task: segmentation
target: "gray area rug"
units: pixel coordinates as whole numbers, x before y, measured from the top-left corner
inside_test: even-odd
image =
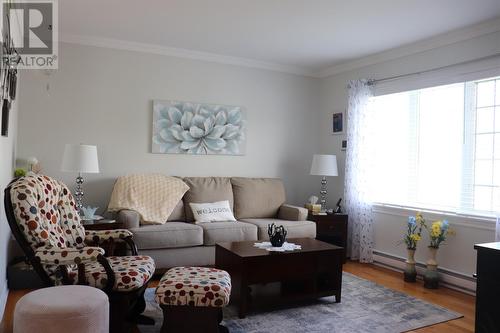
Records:
[[[265,312],[250,312],[245,319],[238,319],[235,306],[224,309],[224,324],[231,333],[300,333],[309,332],[313,333],[328,332],[340,333],[349,332],[374,333],[403,332],[463,317],[462,315],[439,306],[431,304],[400,292],[389,289],[375,283],[343,272],[342,303],[334,303],[334,297],[325,297],[315,302],[295,307]],[[154,300],[154,288],[149,288],[146,292],[147,307],[144,314],[156,319],[156,326],[139,326],[141,333],[159,333],[162,322],[162,314],[161,310]]]

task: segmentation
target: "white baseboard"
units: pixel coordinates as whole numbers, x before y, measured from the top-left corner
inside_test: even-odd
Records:
[[[441,276],[441,281],[443,286],[475,296],[476,282],[474,278],[461,273],[438,267],[438,270]],[[384,252],[374,250],[373,254],[374,264],[388,268],[396,271],[403,272],[405,265],[405,258],[400,257]],[[417,274],[419,279],[422,279],[425,269],[425,264],[418,262],[416,265]]]
[[[1,291],[0,289],[0,320],[3,320],[4,310],[5,312],[5,307],[7,302],[8,296],[9,291],[7,285],[7,280],[5,280],[3,284],[3,287]]]

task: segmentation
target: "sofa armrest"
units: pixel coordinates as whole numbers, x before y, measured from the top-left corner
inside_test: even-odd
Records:
[[[303,221],[307,220],[308,215],[308,211],[306,208],[285,204],[283,204],[279,209],[278,214],[278,218],[284,220],[299,221]]]
[[[123,228],[128,229],[138,228],[140,225],[140,216],[138,212],[131,210],[121,210],[117,213],[116,217],[116,220],[121,223],[123,224]]]

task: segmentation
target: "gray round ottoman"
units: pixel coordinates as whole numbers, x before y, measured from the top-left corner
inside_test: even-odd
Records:
[[[24,296],[17,302],[14,313],[14,318],[13,329],[14,333],[40,332],[49,333],[109,333],[109,303],[107,295],[102,291],[96,288],[85,286],[75,285],[44,288],[34,291]]]

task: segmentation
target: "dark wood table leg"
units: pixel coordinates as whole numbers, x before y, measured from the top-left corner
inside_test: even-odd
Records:
[[[249,287],[247,281],[247,280],[244,275],[245,274],[242,274],[239,287],[238,314],[240,319],[246,318],[246,314],[248,309]]]
[[[335,299],[336,303],[340,303],[341,301],[342,278],[342,269],[344,258],[342,252],[342,256],[341,258],[337,256],[337,261],[335,271],[335,291],[336,289]]]
[[[335,301],[336,303],[340,303],[341,301],[341,290],[339,289],[336,293],[335,297]]]
[[[248,308],[248,281],[245,274],[245,265],[239,261],[239,259],[232,253],[216,244],[215,268],[225,270],[231,275],[232,288],[230,304],[237,303],[239,318],[245,318]]]

